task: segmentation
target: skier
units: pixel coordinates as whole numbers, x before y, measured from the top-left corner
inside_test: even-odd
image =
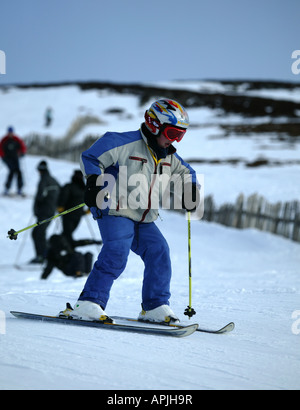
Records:
[[[20,167],[19,158],[25,155],[27,149],[25,143],[21,138],[14,134],[14,131],[12,127],[9,127],[8,130],[7,135],[3,137],[0,143],[0,156],[8,167],[9,171],[8,177],[5,186],[4,195],[8,195],[14,176],[16,176],[17,180],[18,195],[22,195],[23,182],[23,178],[22,173]]]
[[[34,202],[34,214],[37,218],[37,222],[50,218],[55,214],[58,196],[60,187],[57,181],[50,175],[46,161],[41,161],[38,165],[37,169],[40,174],[40,180]],[[35,227],[32,232],[32,236],[34,243],[36,255],[30,262],[36,264],[43,263],[44,261],[46,250],[46,231],[50,222]]]
[[[55,267],[62,271],[67,276],[75,277],[76,278],[81,277],[90,272],[92,265],[92,259],[93,255],[89,252],[84,254],[75,250],[78,247],[94,244],[102,244],[102,241],[98,241],[85,239],[71,242],[63,235],[52,235],[48,242],[46,258],[47,260],[47,264],[42,274],[41,279],[47,279]]]
[[[128,255],[131,250],[141,257],[145,265],[142,292],[142,310],[138,318],[145,321],[178,323],[179,319],[169,306],[171,271],[171,263],[168,244],[154,222],[158,216],[154,186],[155,178],[159,176],[174,176],[182,177],[180,186],[188,175],[190,191],[193,201],[184,201],[184,205],[187,210],[194,210],[195,204],[199,198],[199,188],[194,170],[178,156],[172,142],[181,141],[189,125],[189,119],[186,110],[175,100],[161,99],[154,102],[145,113],[145,120],[138,131],[124,132],[107,132],[80,156],[82,171],[87,179],[85,200],[98,224],[103,242],[103,246],[98,258],[73,309],[68,308],[59,314],[89,320],[110,320],[105,311],[113,283],[125,269]],[[137,195],[137,188],[129,183],[130,178],[136,178],[143,182],[138,185],[140,190]],[[138,204],[133,200],[134,196],[145,199]]]
[[[71,208],[84,202],[85,182],[84,184],[83,176],[81,170],[75,170],[72,178],[71,182],[63,186],[60,191],[57,204],[57,209],[59,213]],[[71,213],[67,214],[63,216],[63,235],[70,241],[72,241],[72,235],[75,230],[78,226],[82,216],[85,215],[85,211],[81,208]]]
[[[49,107],[46,109],[45,116],[45,127],[50,127],[52,123],[53,117],[53,112],[51,107]]]

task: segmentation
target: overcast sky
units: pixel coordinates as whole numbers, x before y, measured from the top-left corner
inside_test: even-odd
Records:
[[[6,74],[0,74],[0,84],[84,80],[93,80],[119,82],[140,82],[182,79],[186,80],[201,79],[267,79],[300,82],[300,76],[292,73],[292,52],[300,49],[300,0],[111,0],[0,0],[0,49],[6,54]]]

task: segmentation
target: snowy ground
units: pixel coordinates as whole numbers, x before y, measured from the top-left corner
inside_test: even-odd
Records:
[[[198,313],[193,319],[205,326],[219,327],[232,319],[236,324],[236,329],[232,334],[223,336],[195,334],[185,339],[176,340],[160,337],[118,333],[102,330],[75,328],[17,320],[8,314],[11,309],[51,314],[57,313],[67,300],[74,304],[84,284],[84,279],[76,280],[64,277],[59,271],[55,271],[47,281],[40,281],[40,271],[19,271],[10,266],[1,270],[0,285],[0,297],[1,309],[5,314],[5,334],[0,335],[0,389],[140,389],[300,389],[300,334],[294,334],[292,313],[299,309],[300,261],[299,244],[277,237],[252,230],[239,231],[203,222],[193,222],[192,228],[193,274],[193,306]],[[171,245],[174,274],[172,285],[172,308],[184,319],[183,312],[188,302],[188,286],[186,246],[186,220],[182,216],[163,212],[163,221],[157,222]],[[136,255],[131,255],[126,271],[114,287],[108,307],[108,313],[136,316],[139,311],[142,265]],[[1,260],[13,262],[22,245],[21,234],[17,242],[12,242],[5,238],[1,239]],[[21,218],[17,216],[19,207],[24,212],[31,205],[28,199],[13,205],[9,204],[11,220],[2,222],[3,232],[12,226],[19,228]],[[32,256],[32,245],[28,237],[20,259],[27,260]],[[82,223],[77,234],[82,237],[89,234],[86,224]],[[96,255],[97,249],[91,249]]]
[[[26,156],[22,161],[28,198],[24,199],[0,198],[0,355],[0,389],[90,389],[111,390],[118,389],[133,390],[167,389],[174,390],[231,389],[300,389],[300,270],[300,244],[256,230],[236,230],[200,221],[192,221],[192,248],[193,306],[197,313],[192,319],[203,326],[218,327],[233,320],[237,327],[231,334],[221,336],[196,333],[185,339],[173,339],[92,329],[87,329],[19,320],[10,315],[10,310],[20,310],[55,315],[68,301],[74,304],[86,280],[66,278],[56,269],[47,281],[40,281],[41,270],[17,270],[13,264],[24,263],[34,256],[30,232],[21,233],[17,241],[8,241],[5,233],[11,228],[18,230],[34,222],[32,215],[32,200],[38,180],[36,165],[43,158]],[[235,200],[239,192],[250,193],[257,192],[272,200],[299,199],[299,190],[295,182],[299,180],[299,167],[263,168],[251,170],[240,167],[206,165],[196,170],[205,174],[205,193],[213,193],[219,202]],[[170,244],[173,264],[172,296],[171,306],[183,321],[183,312],[188,303],[187,223],[183,216],[164,211],[157,223]],[[139,258],[131,253],[126,271],[114,285],[107,309],[108,313],[136,316],[140,309],[140,297],[143,266]],[[209,155],[227,156],[228,148],[252,157],[260,147],[249,141],[245,147],[238,138],[230,140],[226,149],[222,140],[212,146],[212,139],[202,137],[201,153],[194,149],[196,136],[191,131],[193,143],[178,146],[179,152],[191,157]],[[78,164],[47,158],[51,172],[63,183],[67,183]],[[76,238],[97,236],[96,223],[89,217],[85,218],[76,232]],[[278,156],[293,157],[299,150],[295,147],[288,151],[276,151]],[[49,227],[49,234],[60,231],[60,223],[58,219]],[[0,190],[6,177],[6,169],[0,165]],[[93,245],[90,249],[96,258],[98,249]]]

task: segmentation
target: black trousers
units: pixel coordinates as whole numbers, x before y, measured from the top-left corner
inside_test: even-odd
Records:
[[[13,180],[16,175],[17,180],[17,184],[18,190],[21,190],[23,186],[23,179],[21,170],[20,169],[19,162],[18,158],[17,160],[9,159],[5,158],[4,161],[7,166],[9,170],[9,172],[5,186],[7,190],[9,190],[11,186]]]
[[[34,228],[32,232],[32,236],[35,248],[37,258],[38,257],[42,257],[43,259],[46,255],[47,246],[46,235],[46,231],[50,223],[50,222],[38,226]],[[47,220],[47,217],[43,218]]]
[[[93,255],[89,252],[83,254],[79,252],[74,252],[71,256],[66,267],[65,266],[64,273],[68,276],[76,276],[76,272],[87,273],[89,273],[92,267],[92,263]]]

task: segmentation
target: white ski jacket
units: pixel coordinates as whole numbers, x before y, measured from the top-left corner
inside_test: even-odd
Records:
[[[171,145],[169,149],[169,154],[164,158],[158,160],[154,151],[149,147],[146,137],[141,130],[121,133],[107,132],[101,137],[87,150],[81,154],[81,169],[85,177],[92,175],[101,175],[96,184],[103,187],[97,196],[97,206],[103,214],[127,217],[135,221],[150,223],[157,219],[159,207],[169,208],[170,191],[175,194],[175,208],[181,208],[185,183],[197,184],[196,173],[181,157],[176,154],[176,149]]]

